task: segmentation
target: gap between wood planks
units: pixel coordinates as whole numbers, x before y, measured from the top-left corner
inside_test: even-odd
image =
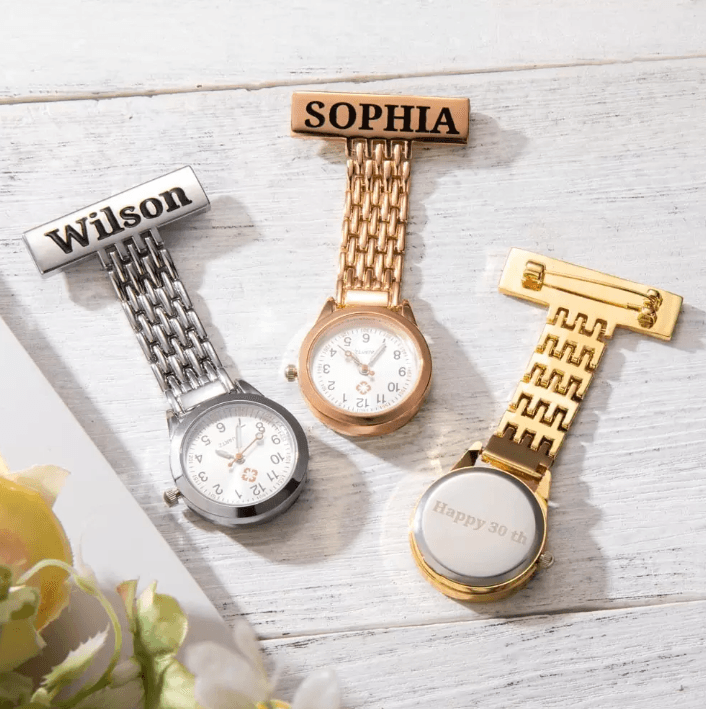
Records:
[[[706,601],[706,595],[696,595],[677,600],[662,602],[657,598],[639,603],[610,606],[589,606],[551,610],[532,613],[524,613],[495,615],[475,613],[467,618],[432,620],[427,622],[399,623],[388,625],[373,624],[343,628],[327,631],[314,630],[309,632],[285,633],[269,635],[263,627],[261,637],[261,642],[271,642],[330,637],[346,634],[363,634],[393,630],[447,626],[486,621],[500,623],[561,616],[585,615],[595,613],[621,613],[625,611],[637,611],[649,608],[662,608],[701,604]]]
[[[549,611],[538,613],[512,615],[484,616],[476,615],[470,618],[450,620],[449,619],[407,624],[403,623],[381,626],[376,625],[341,628],[329,631],[316,631],[274,635],[261,635],[261,643],[284,641],[308,640],[316,638],[324,638],[348,634],[356,635],[404,629],[427,628],[438,626],[450,626],[481,621],[487,621],[496,623],[515,622],[531,619],[547,618],[555,616],[563,616],[584,615],[594,613],[608,614],[629,611],[637,611],[647,608],[663,608],[702,604],[706,601],[706,597],[694,597],[683,600],[664,603],[655,602],[638,605],[626,605],[607,608],[586,608]]]
[[[191,87],[137,91],[92,92],[71,94],[58,94],[54,96],[22,96],[6,98],[0,98],[0,106],[71,101],[103,100],[120,98],[149,97],[180,94],[243,90],[248,91],[256,91],[276,88],[348,83],[357,84],[396,80],[429,78],[439,76],[446,77],[515,72],[525,72],[552,69],[667,62],[672,61],[686,61],[706,58],[706,52],[687,55],[669,55],[638,57],[620,60],[589,60],[567,63],[557,63],[514,65],[504,67],[457,70],[402,73],[361,76],[319,78],[303,81],[299,78],[279,81],[205,86],[200,84]]]

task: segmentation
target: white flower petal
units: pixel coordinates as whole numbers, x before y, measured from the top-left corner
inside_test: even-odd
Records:
[[[263,660],[257,639],[249,623],[242,619],[237,621],[233,631],[234,641],[238,649],[249,662],[256,669],[265,677],[266,673]]]
[[[214,664],[220,665],[222,659],[230,656],[232,653],[216,643],[209,641],[192,644],[184,650],[184,663],[187,668],[193,675],[198,675],[211,669]]]
[[[248,697],[236,691],[206,682],[202,678],[197,678],[195,685],[194,695],[199,706],[209,709],[255,709],[255,703]]]
[[[243,657],[213,642],[202,642],[186,648],[184,664],[191,673],[195,675],[200,690],[205,696],[213,691],[216,697],[222,691],[249,698],[252,704],[265,700],[269,697],[270,687],[267,677],[261,674]],[[211,709],[216,709],[206,702],[199,702]]]
[[[313,671],[298,687],[291,705],[291,709],[340,709],[341,701],[341,693],[337,677],[334,671],[330,669]]]

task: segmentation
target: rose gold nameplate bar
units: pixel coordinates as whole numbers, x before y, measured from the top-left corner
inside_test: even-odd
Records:
[[[141,233],[209,208],[209,200],[191,167],[185,167],[135,187],[26,232],[23,238],[40,272],[44,274],[58,271],[113,244],[124,241]]]
[[[468,140],[470,104],[467,98],[458,98],[316,92],[294,92],[292,100],[291,130],[294,134],[329,137],[411,140],[465,144]]]

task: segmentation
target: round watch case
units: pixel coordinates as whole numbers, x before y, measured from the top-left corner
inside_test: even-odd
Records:
[[[340,434],[353,437],[382,435],[393,432],[410,421],[419,410],[429,390],[432,371],[431,353],[424,337],[414,322],[403,315],[384,307],[370,306],[347,306],[335,310],[328,315],[319,319],[304,339],[300,352],[298,375],[302,392],[314,414],[319,420]],[[378,320],[390,327],[402,330],[417,349],[420,363],[420,372],[416,384],[410,393],[394,407],[375,414],[357,414],[335,407],[318,392],[310,373],[310,360],[318,340],[344,319],[364,317]]]
[[[438,590],[451,597],[469,601],[497,600],[513,593],[529,581],[535,571],[546,541],[546,503],[521,480],[507,472],[489,467],[461,468],[444,476],[431,485],[420,500],[413,514],[410,535],[410,541],[415,560],[425,576]]]
[[[306,479],[309,458],[308,443],[302,427],[294,416],[281,405],[259,394],[238,392],[234,391],[214,398],[190,411],[179,419],[172,419],[173,423],[170,427],[171,449],[170,462],[173,479],[187,506],[201,516],[219,525],[231,527],[251,526],[267,522],[285,511],[294,503],[301,492]],[[297,446],[297,458],[293,472],[285,485],[271,497],[257,503],[236,506],[217,502],[209,499],[196,489],[184,471],[182,460],[182,446],[189,430],[208,412],[225,404],[237,402],[251,402],[268,409],[285,420],[292,430]]]

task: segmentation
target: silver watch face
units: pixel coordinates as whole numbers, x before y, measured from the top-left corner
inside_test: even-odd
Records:
[[[292,415],[280,406],[259,395],[231,393],[213,400],[191,412],[173,434],[173,471],[177,485],[191,508],[217,523],[235,525],[262,522],[283,511],[296,499],[305,477],[308,453],[303,431]]]
[[[443,577],[469,586],[491,587],[517,577],[536,562],[543,545],[546,528],[544,515],[537,499],[523,483],[508,473],[491,468],[480,467],[453,472],[439,479],[429,488],[420,501],[414,515],[412,532],[417,546],[426,564]]]
[[[356,414],[368,415],[380,413],[397,406],[413,392],[420,376],[422,365],[421,356],[415,344],[406,332],[392,321],[365,315],[358,315],[342,319],[323,333],[315,344],[310,361],[310,374],[313,384],[324,399],[331,405],[341,410]]]

